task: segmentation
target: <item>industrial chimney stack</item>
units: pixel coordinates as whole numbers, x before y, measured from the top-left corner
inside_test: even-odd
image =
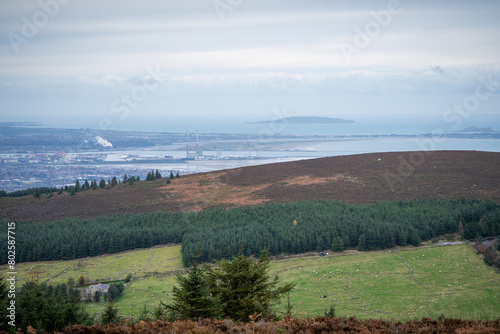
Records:
[[[198,156],[199,152],[199,148],[198,143],[199,145],[198,140],[198,130],[196,130],[196,156]]]
[[[187,143],[186,154],[186,158],[189,158],[189,132],[187,129]]]

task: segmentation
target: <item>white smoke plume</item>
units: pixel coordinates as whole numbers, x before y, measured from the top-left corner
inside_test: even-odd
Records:
[[[97,143],[98,144],[104,147],[113,147],[113,146],[110,142],[103,138],[99,136],[97,136],[94,138]]]

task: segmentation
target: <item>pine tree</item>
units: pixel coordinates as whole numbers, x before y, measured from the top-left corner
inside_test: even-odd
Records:
[[[65,326],[73,324],[82,324],[90,322],[90,317],[88,313],[87,314],[85,310],[79,303],[76,297],[72,302],[65,303],[65,307],[63,307],[63,317]]]
[[[103,189],[106,187],[106,181],[103,179],[101,179],[99,185],[100,188]]]
[[[418,233],[416,229],[413,229],[410,236],[410,244],[414,246],[419,246],[421,241],[421,240]]]
[[[361,234],[359,237],[358,242],[357,249],[361,251],[363,251],[367,250],[367,243],[365,234]]]
[[[118,299],[121,295],[124,289],[124,287],[123,283],[119,283],[115,284],[112,284],[108,289],[108,293],[107,293],[109,302],[110,301],[114,301]]]
[[[130,282],[132,278],[132,274],[130,272],[126,277],[124,281],[125,283],[129,283]]]
[[[168,305],[163,304],[171,317],[179,319],[193,319],[216,318],[218,315],[219,307],[216,299],[210,295],[210,291],[206,282],[206,275],[207,267],[199,265],[197,261],[199,255],[199,251],[190,266],[188,267],[186,276],[176,275],[176,279],[179,286],[173,286],[173,300],[172,304]]]
[[[180,176],[178,170],[175,176],[175,178],[179,178]]]
[[[74,186],[75,192],[79,192],[81,190],[81,186],[79,180],[77,180],[75,184],[75,188]]]
[[[150,311],[147,309],[146,302],[140,310],[139,316],[138,320],[141,321],[150,321],[151,319],[150,315]],[[163,303],[161,301],[160,303],[160,307],[161,307]]]
[[[332,302],[328,310],[325,310],[325,312],[324,316],[328,318],[335,318],[335,307]]]
[[[104,324],[110,324],[118,322],[119,319],[118,315],[118,311],[111,302],[109,302],[106,307],[103,311],[101,315],[101,323]]]
[[[174,175],[172,171],[171,170],[169,178],[172,179],[174,178]]]
[[[112,187],[117,185],[118,183],[118,181],[116,177],[113,177],[111,181],[111,185]],[[126,177],[126,174],[125,175]]]
[[[127,174],[125,172],[123,179],[123,183],[127,182],[128,180]]]
[[[290,299],[290,291],[289,293],[288,291],[287,296],[286,313],[284,314],[288,317],[293,317],[293,312],[292,314],[293,308],[294,306],[291,304]]]
[[[83,188],[84,190],[88,190],[90,188],[90,184],[89,184],[88,180],[85,180],[85,182]]]
[[[18,301],[16,301],[16,314],[20,320],[20,326],[24,329],[31,325],[35,330],[39,330],[43,329],[44,313],[43,315],[44,303],[43,304],[44,299],[38,284],[33,281],[28,281],[23,286],[18,296]]]
[[[271,313],[271,307],[272,303],[279,302],[282,296],[292,290],[294,286],[293,284],[287,284],[278,288],[279,279],[277,275],[272,280],[269,271],[269,266],[270,260],[268,256],[268,250],[263,250],[258,260],[240,254],[234,257],[231,261],[224,259],[217,261],[217,268],[208,270],[208,284],[212,295],[219,299],[219,303],[223,318],[229,318],[236,321],[249,321],[251,315],[260,314],[264,317]]]
[[[162,177],[161,173],[157,170],[156,169],[155,178],[156,179],[161,179]]]
[[[331,247],[332,251],[337,252],[342,252],[344,249],[344,242],[341,237],[335,237],[332,242],[332,246]]]

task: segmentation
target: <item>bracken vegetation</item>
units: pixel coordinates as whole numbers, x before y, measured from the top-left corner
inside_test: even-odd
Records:
[[[413,333],[451,333],[462,333],[466,334],[479,333],[498,333],[500,326],[500,320],[482,322],[476,321],[453,319],[445,319],[441,321],[425,318],[404,323],[400,322],[377,320],[359,320],[355,318],[337,318],[321,317],[312,319],[286,318],[280,321],[275,321],[260,319],[247,323],[234,322],[230,320],[208,320],[192,321],[188,320],[172,322],[161,321],[151,322],[141,322],[132,324],[100,325],[87,326],[77,325],[67,327],[63,332],[70,334],[102,334],[121,333],[125,334],[132,333],[215,333]]]

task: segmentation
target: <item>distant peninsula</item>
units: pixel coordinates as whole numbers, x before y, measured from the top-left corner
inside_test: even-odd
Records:
[[[478,128],[480,127],[469,127],[467,128],[455,131],[448,131],[451,132],[473,132],[490,133],[494,132],[492,133],[500,132],[495,130],[490,127]]]
[[[265,124],[279,122],[294,124],[336,124],[353,123],[356,121],[337,118],[322,117],[310,116],[298,116],[294,117],[288,117],[270,121],[244,122],[250,124]]]
[[[42,123],[36,122],[0,122],[0,127],[29,127],[42,126]]]

